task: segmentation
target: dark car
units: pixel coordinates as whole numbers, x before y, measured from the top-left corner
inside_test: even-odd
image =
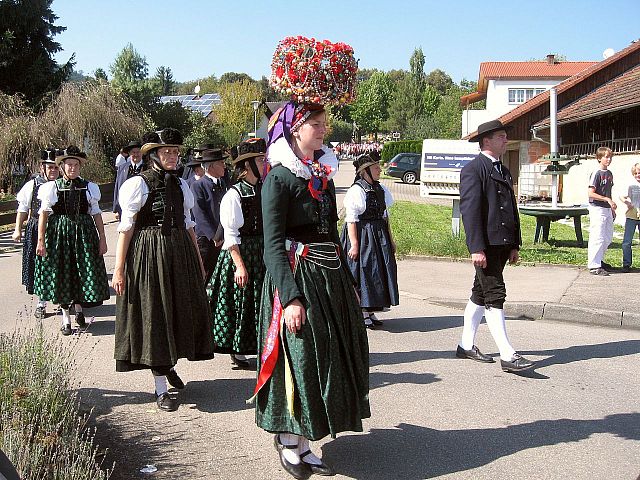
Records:
[[[392,158],[387,165],[385,170],[385,174],[392,177],[400,178],[405,183],[414,184],[419,177],[421,165],[420,162],[421,154],[415,153],[399,153]]]

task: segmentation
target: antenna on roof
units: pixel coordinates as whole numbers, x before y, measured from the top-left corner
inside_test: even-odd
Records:
[[[613,48],[608,48],[604,50],[602,56],[603,54],[603,59],[606,59],[614,55],[615,51]]]

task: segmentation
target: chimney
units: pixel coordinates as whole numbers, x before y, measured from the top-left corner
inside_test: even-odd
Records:
[[[549,54],[546,56],[547,62],[547,64],[552,65],[556,63],[555,60],[555,54]]]

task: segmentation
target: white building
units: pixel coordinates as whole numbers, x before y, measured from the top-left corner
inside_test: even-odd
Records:
[[[556,61],[554,55],[548,55],[546,61],[510,62],[481,62],[478,82],[477,91],[461,97],[460,103],[464,110],[462,114],[462,137],[477,130],[478,125],[487,121],[497,119],[535,96],[549,89],[569,77],[591,66],[597,62],[562,62]],[[469,109],[469,105],[486,99],[486,109],[478,110]]]

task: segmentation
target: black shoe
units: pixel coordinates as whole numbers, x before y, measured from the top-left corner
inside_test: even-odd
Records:
[[[456,353],[457,358],[469,359],[480,362],[485,363],[494,363],[495,361],[493,358],[480,352],[477,346],[474,345],[471,350],[465,350],[460,346],[458,345]]]
[[[79,312],[75,314],[75,320],[77,324],[80,328],[85,328],[87,324],[85,318],[84,314],[83,312]]]
[[[233,364],[239,368],[242,369],[248,369],[250,368],[250,364],[249,360],[237,358],[235,354],[230,354],[231,359]]]
[[[631,267],[629,266],[623,266],[621,270],[622,273],[630,273],[631,271]]]
[[[35,309],[34,313],[34,317],[38,319],[42,319],[46,318],[46,307],[44,306],[39,306]]]
[[[603,261],[601,263],[601,268],[608,272],[612,272],[615,271],[615,268],[611,265]]]
[[[534,367],[535,363],[523,357],[517,353],[515,353],[511,361],[507,361],[501,360],[501,366],[503,371],[508,372],[515,372],[525,370]]]
[[[178,408],[178,404],[177,400],[171,397],[168,392],[158,395],[156,393],[156,401],[157,407],[161,410],[169,412],[176,411]]]
[[[372,313],[370,313],[369,318],[373,325],[376,326],[380,326],[384,323],[381,320],[377,319],[377,317]]]
[[[304,462],[304,457],[312,453],[309,449],[305,453],[300,454],[300,458],[304,463],[308,465],[312,473],[314,474],[326,476],[332,476],[336,474],[332,469],[323,462],[319,465],[311,463]]]
[[[297,479],[306,479],[311,475],[312,471],[309,464],[302,461],[298,464],[293,464],[288,461],[283,454],[284,449],[296,449],[298,445],[283,445],[279,440],[279,436],[277,433],[274,437],[274,445],[279,454],[281,464],[285,471]]]
[[[175,370],[169,370],[169,371],[166,375],[167,380],[170,385],[175,388],[180,390],[185,388],[185,385]]]
[[[598,268],[590,269],[589,271],[591,275],[605,276],[609,276],[609,274],[604,268],[600,267]]]
[[[72,331],[71,326],[70,324],[66,324],[61,327],[61,331],[62,335],[67,336],[72,335]]]

